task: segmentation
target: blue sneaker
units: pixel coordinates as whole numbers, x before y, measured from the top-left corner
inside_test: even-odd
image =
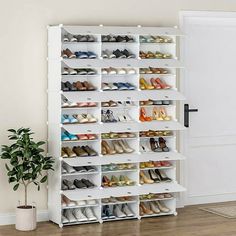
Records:
[[[126,87],[127,85],[128,90],[135,90],[135,86],[133,86],[133,85],[129,83],[125,83]]]
[[[61,123],[63,124],[70,123],[69,116],[67,115],[62,115],[61,118]]]
[[[128,89],[126,85],[125,87],[125,83],[117,82],[119,83],[112,83],[119,88],[117,89],[119,90],[127,90]]]
[[[88,51],[87,54],[89,59],[93,59],[97,58],[97,55],[94,53],[90,51]]]
[[[61,141],[69,141],[70,139],[66,134],[64,131],[61,135]]]
[[[68,118],[70,123],[78,123],[78,121],[73,115],[69,115]]]
[[[88,57],[88,56],[87,52],[77,51],[79,52],[75,52],[76,57],[80,59],[87,59]]]
[[[69,140],[78,140],[77,136],[66,131],[65,130],[65,134],[69,137]]]

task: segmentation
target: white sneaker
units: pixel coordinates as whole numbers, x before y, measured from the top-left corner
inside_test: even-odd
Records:
[[[118,90],[118,87],[112,83],[108,83],[108,85],[110,88],[110,90]]]
[[[81,206],[82,206],[86,205],[86,201],[82,200],[78,200],[77,202],[76,200],[76,205]]]
[[[68,223],[69,223],[69,221],[63,214],[62,217],[62,222],[63,224]]]
[[[107,68],[106,70],[104,67],[101,71],[103,75],[108,74]]]
[[[122,68],[120,69],[118,69],[118,74],[126,74],[126,70]]]
[[[97,220],[97,219],[94,214],[91,208],[87,207],[86,207],[84,211],[84,214],[87,216],[88,220],[93,221],[93,220]]]
[[[117,74],[117,70],[114,68],[110,67],[107,71],[109,75],[110,74],[112,75]]]
[[[136,73],[135,69],[131,68],[132,69],[126,69],[126,73],[129,74],[136,74]]]
[[[90,199],[92,200],[88,200],[86,201],[87,205],[96,205],[96,200],[94,199]]]
[[[69,70],[69,74],[72,75],[77,75],[77,71],[75,69],[71,68],[67,69]]]
[[[63,162],[62,166],[63,168],[64,169],[65,169],[67,173],[72,174],[70,173],[75,173],[76,171],[74,168],[67,164]]]
[[[66,174],[67,172],[67,171],[62,165],[62,174]]]
[[[124,204],[122,210],[126,215],[128,217],[133,217],[134,215],[132,211],[130,209],[126,203],[125,206]]]
[[[79,222],[83,222],[88,220],[88,219],[82,212],[80,208],[76,209],[74,209],[73,212],[74,215]]]
[[[113,209],[113,213],[116,217],[121,218],[122,218],[126,217],[126,213],[125,215],[121,210],[118,205],[115,205]]]
[[[77,220],[73,214],[73,210],[71,209],[66,209],[64,215],[68,220],[70,223],[77,222]]]

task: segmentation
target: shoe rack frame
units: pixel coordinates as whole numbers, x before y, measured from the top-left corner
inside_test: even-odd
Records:
[[[176,101],[185,99],[183,95],[179,92],[176,85],[178,70],[183,67],[182,63],[177,57],[177,51],[178,39],[181,33],[177,28],[153,27],[118,27],[96,26],[67,26],[59,25],[48,27],[48,151],[55,159],[55,171],[49,174],[48,189],[48,197],[49,219],[62,227],[63,225],[61,218],[62,211],[61,200],[61,194],[63,194],[72,200],[80,200],[97,199],[97,203],[94,207],[94,211],[100,223],[104,221],[101,217],[102,205],[101,199],[104,198],[124,196],[133,196],[136,200],[130,204],[131,209],[135,214],[135,218],[140,219],[139,208],[139,195],[153,193],[172,193],[174,198],[166,201],[166,205],[172,210],[168,213],[155,215],[147,215],[142,217],[160,216],[168,214],[177,215],[176,208],[176,201],[177,193],[186,190],[176,182],[176,166],[177,162],[184,159],[183,155],[177,151],[176,144],[176,140],[178,137],[178,131],[185,128],[176,120]],[[99,117],[99,123],[83,125],[61,125],[61,115],[66,110],[61,108],[61,96],[64,95],[68,100],[76,102],[98,102],[97,114],[101,113],[101,102],[110,100],[119,101],[134,101],[136,106],[128,109],[135,122],[127,123],[108,123],[102,124]],[[93,157],[61,158],[61,148],[64,144],[61,140],[61,134],[62,130],[66,130],[71,133],[76,134],[92,133],[98,135],[98,141],[93,141],[99,156]],[[63,161],[72,166],[86,166],[91,165],[97,167],[95,180],[97,187],[93,189],[81,190],[73,190],[61,191],[61,182],[64,177],[61,173],[61,163]],[[123,187],[115,187],[102,189],[101,184],[102,173],[101,166],[109,163],[136,163],[137,168],[131,175],[137,183],[135,186]],[[104,76],[101,73],[101,69],[110,67],[121,68],[135,68],[136,74],[132,76],[132,81],[138,89],[134,91],[119,91],[107,92],[101,91],[101,83]],[[109,156],[101,156],[101,133],[106,133],[111,132],[135,132],[137,135],[133,142],[137,147],[134,153],[128,154],[120,154]],[[170,79],[174,85],[175,89],[165,90],[139,90],[139,68],[149,68],[147,67],[162,68],[167,68],[173,72],[173,74]],[[163,160],[168,160],[174,165],[168,172],[173,180],[171,183],[163,183],[139,185],[139,163],[147,161],[160,161]],[[139,131],[147,131],[150,130],[172,130],[174,134],[170,145],[171,149],[170,152],[154,153],[140,153],[138,147],[141,140],[138,134]],[[159,100],[172,100],[171,114],[174,119],[170,121],[139,122],[139,101],[148,99]],[[96,85],[99,90],[88,92],[65,92],[61,91],[61,81],[73,81],[73,78],[77,80],[86,79]],[[128,48],[138,57],[134,59],[101,59],[101,53],[106,44],[108,49]],[[89,50],[94,51],[98,54],[98,59],[63,59],[60,52],[67,47],[72,50]],[[139,59],[139,50],[148,49],[153,49],[156,51],[162,47],[170,51],[173,55],[173,59]],[[62,67],[79,68],[94,68],[98,71],[98,75],[92,76],[78,76],[74,77],[66,76],[61,75]],[[173,38],[174,43],[167,45],[156,43],[146,43],[142,45],[139,41],[139,35],[149,36],[147,35],[169,36]],[[109,35],[107,34],[120,35],[132,35],[135,39],[135,43],[101,43],[101,35]],[[95,35],[99,42],[85,42],[63,43],[63,36],[66,32],[75,35],[86,35],[88,34]],[[75,141],[70,145],[80,145],[80,141]],[[73,174],[74,178],[79,178],[82,174],[77,175]],[[70,224],[82,224],[78,222]]]

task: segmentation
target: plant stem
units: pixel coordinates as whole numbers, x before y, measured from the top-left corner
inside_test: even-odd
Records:
[[[25,197],[25,208],[27,205],[27,184],[24,185]]]

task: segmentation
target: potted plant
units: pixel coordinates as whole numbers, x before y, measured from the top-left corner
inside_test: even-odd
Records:
[[[11,129],[8,130],[11,134],[8,136],[10,140],[15,142],[10,145],[2,145],[2,152],[0,156],[3,159],[8,159],[10,162],[5,164],[7,171],[9,182],[14,184],[13,189],[15,191],[19,188],[20,184],[24,189],[24,205],[17,206],[16,213],[16,229],[24,231],[33,230],[36,228],[36,207],[28,204],[28,186],[32,184],[36,185],[37,189],[40,190],[40,184],[47,181],[47,170],[53,170],[53,165],[54,161],[52,157],[48,157],[43,155],[44,149],[40,147],[46,143],[42,141],[35,142],[32,137],[33,133],[32,133],[30,128],[21,128],[17,130]]]

